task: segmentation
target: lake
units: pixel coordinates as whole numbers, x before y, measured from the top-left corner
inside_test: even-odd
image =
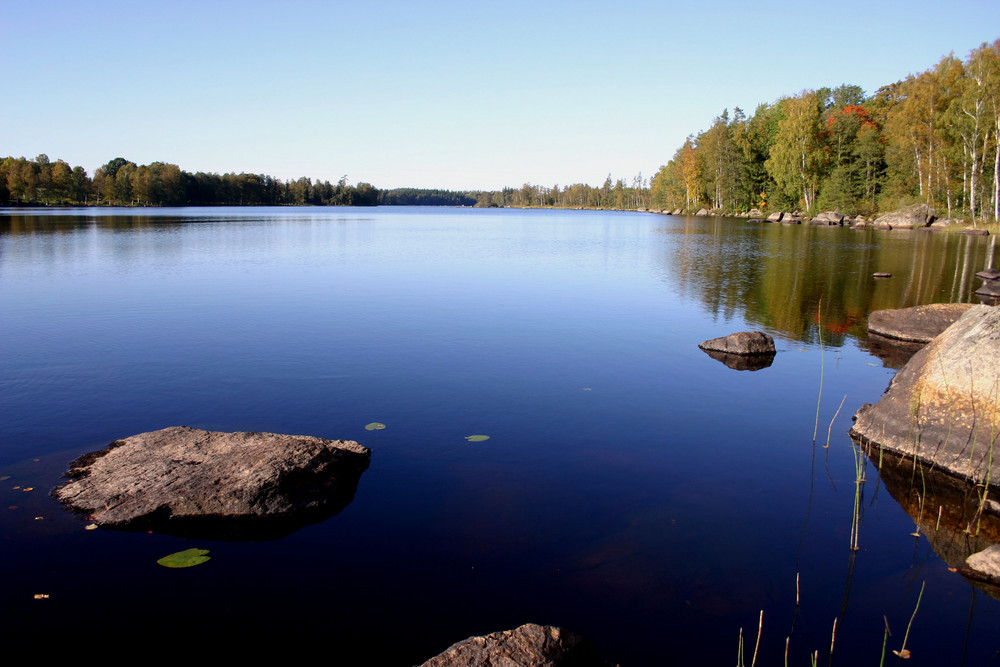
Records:
[[[900,647],[923,588],[906,643],[914,665],[996,663],[1000,602],[948,569],[953,552],[980,538],[940,524],[933,480],[893,484],[857,453],[847,434],[855,409],[880,397],[900,362],[870,353],[865,324],[870,310],[944,301],[975,301],[976,273],[998,257],[993,239],[940,233],[753,224],[745,220],[620,212],[379,207],[0,210],[0,444],[3,638],[7,653],[57,642],[102,654],[199,656],[275,650],[294,660],[321,652],[336,664],[415,665],[463,638],[534,622],[573,629],[622,666],[733,663],[742,631],[749,665],[763,611],[758,665],[784,664],[805,665],[816,650],[821,664],[878,664],[888,622],[887,662]],[[338,514],[279,539],[243,542],[94,529],[47,497],[72,459],[121,437],[174,425],[229,431],[264,431],[356,440],[373,451],[353,501]],[[703,340],[749,328],[772,334],[779,349],[771,366],[757,371],[732,370],[696,347]],[[209,563],[175,571],[155,564],[159,557],[190,547],[211,549]],[[863,465],[857,550],[852,550],[857,465]]]

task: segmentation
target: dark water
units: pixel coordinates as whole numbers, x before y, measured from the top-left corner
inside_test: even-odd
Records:
[[[914,665],[994,664],[1000,644],[1000,603],[948,569],[950,554],[971,538],[953,529],[947,545],[934,544],[907,511],[912,486],[887,488],[867,463],[858,552],[849,549],[855,494],[855,452],[846,433],[856,407],[878,399],[894,372],[866,350],[865,319],[871,309],[970,299],[993,247],[985,237],[766,225],[628,213],[429,209],[303,209],[3,212],[0,216],[0,476],[3,587],[1,632],[6,650],[52,642],[161,655],[279,650],[292,659],[311,655],[317,645],[333,664],[414,665],[467,636],[534,622],[574,628],[623,666],[734,663],[743,627],[748,665],[763,609],[759,665],[783,664],[787,636],[791,665],[826,664],[878,664],[887,619],[890,649],[900,648],[922,584],[925,589],[907,641]],[[374,451],[353,502],[338,515],[279,540],[243,543],[85,529],[46,495],[71,459],[119,437],[179,424],[217,430],[254,430],[355,439]],[[755,372],[732,370],[698,350],[697,342],[749,327],[773,334],[779,351],[771,367]],[[155,559],[190,546],[211,549],[212,561],[194,568],[168,571]],[[871,279],[874,270],[894,273],[886,282]],[[834,618],[838,626],[832,661],[829,652]],[[386,423],[384,431],[365,431],[372,420]]]

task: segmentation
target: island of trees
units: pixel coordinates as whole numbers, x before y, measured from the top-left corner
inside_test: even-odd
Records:
[[[0,202],[9,205],[364,205],[453,205],[676,210],[693,211],[703,208],[722,214],[738,214],[753,210],[827,210],[866,215],[916,202],[930,203],[948,216],[1000,220],[1000,39],[973,50],[964,61],[950,54],[929,69],[878,89],[869,96],[856,84],[810,90],[759,105],[751,116],[737,107],[714,118],[709,128],[690,136],[648,182],[640,173],[629,181],[608,176],[600,187],[583,184],[549,187],[529,184],[495,191],[463,192],[406,188],[382,191],[368,183],[348,184],[345,176],[335,184],[303,178],[283,181],[261,174],[189,173],[172,164],[157,162],[140,166],[119,156],[98,169],[91,179],[83,168],[40,155],[33,159],[8,157],[0,160]]]

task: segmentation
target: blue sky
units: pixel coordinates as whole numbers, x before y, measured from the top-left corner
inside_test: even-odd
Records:
[[[750,114],[757,105],[806,89],[852,83],[869,91],[931,67],[950,51],[963,58],[982,42],[1000,38],[1000,0],[828,2],[544,2],[435,2],[201,1],[193,2],[0,0],[0,42],[3,66],[0,112],[0,155],[33,157],[42,152],[92,171],[117,155],[138,163],[171,162],[188,171],[266,173],[281,178],[366,181],[378,187],[436,187],[454,189],[498,189],[506,185],[601,183],[610,172],[613,178],[651,177],[689,135],[705,128],[726,108],[740,107]]]

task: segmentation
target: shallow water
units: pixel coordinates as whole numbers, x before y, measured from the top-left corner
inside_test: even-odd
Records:
[[[994,247],[986,237],[751,224],[743,220],[682,218],[619,212],[403,208],[196,209],[4,211],[0,215],[0,459],[4,586],[0,590],[6,646],[63,638],[87,643],[104,623],[114,622],[112,650],[141,646],[181,654],[205,638],[219,651],[279,649],[292,658],[322,638],[324,654],[344,664],[416,664],[464,637],[533,622],[569,627],[593,641],[605,657],[627,666],[731,662],[743,627],[749,664],[761,609],[765,613],[759,664],[780,664],[790,635],[789,664],[806,665],[813,650],[829,663],[831,625],[837,618],[835,660],[878,664],[886,618],[898,649],[923,582],[927,583],[907,644],[914,664],[983,664],[996,658],[999,603],[950,571],[868,464],[858,553],[849,549],[855,486],[854,452],[846,432],[857,406],[877,400],[894,372],[866,350],[865,318],[872,309],[971,299]],[[120,437],[177,424],[217,430],[256,430],[355,439],[374,452],[354,499],[340,514],[275,541],[243,543],[94,530],[46,497],[71,459]],[[770,368],[733,371],[696,348],[698,341],[750,328],[775,335],[778,353]],[[188,570],[161,569],[156,558],[191,546],[211,549],[212,561]],[[372,420],[387,424],[384,431],[365,431]],[[489,434],[486,442],[467,443],[470,434]],[[890,271],[894,278],[875,281],[873,271]]]

